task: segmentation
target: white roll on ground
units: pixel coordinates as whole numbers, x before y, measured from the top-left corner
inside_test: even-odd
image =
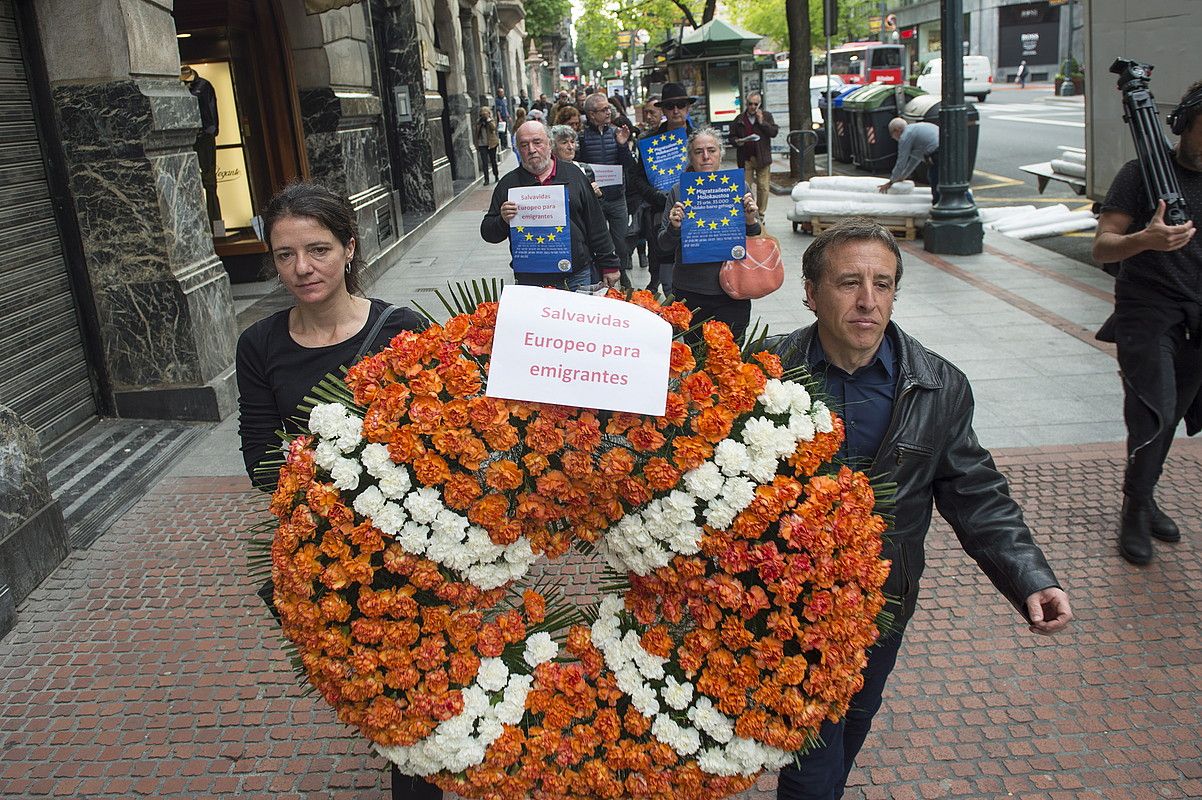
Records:
[[[1088,210],[1074,213],[1086,215],[1059,219],[1049,224],[1014,230],[1004,235],[1026,240],[1092,229],[1096,227],[1097,221]]]
[[[796,203],[792,212],[788,215],[791,220],[806,221],[812,216],[856,216],[879,217],[910,217],[924,219],[929,216],[930,206],[919,205],[904,207],[889,205],[873,200],[839,201],[816,200],[803,203]]]
[[[994,230],[1002,232],[1019,228],[1045,224],[1059,218],[1067,216],[1070,212],[1066,205],[1060,204],[1041,208],[1025,214],[1011,216],[991,224]]]
[[[1024,214],[1034,212],[1037,208],[1033,205],[1019,205],[1017,206],[983,207],[978,210],[979,215],[982,222],[987,225],[1018,214]]]
[[[818,189],[857,192],[875,192],[887,179],[878,177],[856,176],[815,176],[810,182],[813,188]],[[895,184],[889,189],[889,194],[907,194],[915,191],[915,185],[913,181],[905,180]]]
[[[1085,178],[1085,164],[1061,159],[1054,159],[1049,163],[1054,172],[1080,178]]]
[[[931,196],[924,192],[900,195],[873,193],[848,192],[816,189],[811,186],[803,191],[796,186],[791,196],[795,202],[828,201],[865,202],[884,203],[906,208],[931,205]]]
[[[1072,150],[1066,150],[1062,152],[1061,159],[1065,161],[1076,163],[1085,164],[1086,155],[1084,151]]]

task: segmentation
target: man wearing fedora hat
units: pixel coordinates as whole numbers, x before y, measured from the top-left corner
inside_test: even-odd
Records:
[[[693,132],[694,126],[689,116],[689,109],[695,102],[695,98],[689,96],[683,85],[675,82],[664,83],[657,105],[665,119],[653,133],[661,133],[682,128],[687,136]],[[653,236],[648,236],[647,243],[650,280],[647,288],[653,292],[660,287],[665,294],[672,294],[672,270],[676,254],[670,252],[666,253],[660,250]],[[661,225],[666,193],[659,192],[661,198],[658,208],[651,210],[643,230],[658,231]]]

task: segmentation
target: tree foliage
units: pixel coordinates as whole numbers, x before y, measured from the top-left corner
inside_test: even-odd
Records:
[[[571,14],[571,0],[524,0],[526,30],[528,35],[537,41],[546,35],[554,33],[564,19]]]
[[[637,31],[641,29],[648,31],[652,45],[660,43],[670,36],[679,36],[682,25],[686,31],[711,21],[716,13],[718,0],[581,0],[582,12],[575,22],[577,58],[584,72],[601,68],[602,61],[611,60],[618,47],[617,36],[621,30]]]
[[[786,0],[741,0],[727,4],[733,20],[743,28],[769,38],[778,50],[787,50],[789,41],[789,26],[792,16],[786,13]],[[832,39],[832,44],[869,39],[868,16],[879,13],[879,2],[875,0],[839,0],[838,33]],[[824,47],[822,0],[806,0],[811,41],[818,47]]]

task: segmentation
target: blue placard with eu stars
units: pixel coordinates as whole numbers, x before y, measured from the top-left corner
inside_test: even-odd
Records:
[[[687,168],[687,135],[684,127],[660,133],[646,135],[639,139],[638,144],[645,172],[650,183],[659,191],[668,191],[677,181],[680,175]]]
[[[680,179],[680,202],[685,206],[681,229],[682,263],[702,263],[744,258],[746,251],[746,223],[743,206],[744,186],[744,172],[741,168],[707,172],[685,172]]]
[[[510,247],[514,273],[568,273],[572,271],[569,202],[565,185],[552,185],[543,187],[516,187],[510,190],[509,198],[518,204],[519,211],[510,224]]]

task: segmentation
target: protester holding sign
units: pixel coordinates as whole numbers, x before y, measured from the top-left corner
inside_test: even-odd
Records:
[[[694,311],[694,323],[713,318],[727,324],[737,340],[743,336],[750,321],[751,300],[730,298],[722,288],[718,275],[725,259],[685,263],[682,251],[682,226],[687,222],[695,227],[699,216],[691,208],[693,202],[683,181],[672,188],[668,196],[669,213],[665,214],[657,236],[661,252],[674,254],[672,280],[675,297]],[[716,130],[707,127],[694,132],[688,139],[689,172],[705,174],[704,182],[709,185],[708,174],[715,174],[714,185],[722,185],[719,176],[723,152],[722,139]],[[736,191],[730,191],[731,201],[725,217],[731,226],[742,227],[744,235],[759,235],[760,229],[756,200],[740,179]],[[708,225],[715,220],[704,220],[707,231],[714,231]],[[742,258],[742,253],[733,253],[726,258]],[[695,175],[690,184],[696,188]]]
[[[583,289],[596,282],[593,275],[594,268],[599,270],[605,283],[612,286],[618,284],[620,269],[601,207],[588,180],[575,165],[554,158],[551,151],[551,137],[546,125],[537,121],[528,121],[516,132],[519,166],[499,180],[493,192],[490,206],[481,223],[480,232],[485,241],[496,244],[511,239],[511,226],[519,211],[518,204],[510,196],[511,189],[556,186],[565,186],[567,210],[565,232],[569,233],[570,255],[567,266],[557,263],[555,272],[522,271],[516,261],[511,261],[517,284],[547,286],[572,290]]]
[[[654,291],[659,288],[667,295],[673,294],[672,251],[662,252],[658,244],[658,233],[664,219],[663,210],[668,207],[666,193],[677,180],[679,173],[673,173],[676,177],[668,176],[664,184],[658,184],[655,177],[660,175],[656,168],[669,169],[672,165],[659,163],[661,159],[650,148],[659,148],[668,144],[664,141],[654,142],[670,132],[676,132],[672,135],[688,137],[694,130],[688,119],[688,109],[695,101],[680,83],[669,82],[664,85],[657,107],[666,117],[653,134],[645,134],[639,144],[646,177],[660,192],[663,202],[648,212],[644,220],[648,236],[648,255],[650,275],[649,290]],[[682,163],[677,155],[675,164],[687,166],[687,152]]]

